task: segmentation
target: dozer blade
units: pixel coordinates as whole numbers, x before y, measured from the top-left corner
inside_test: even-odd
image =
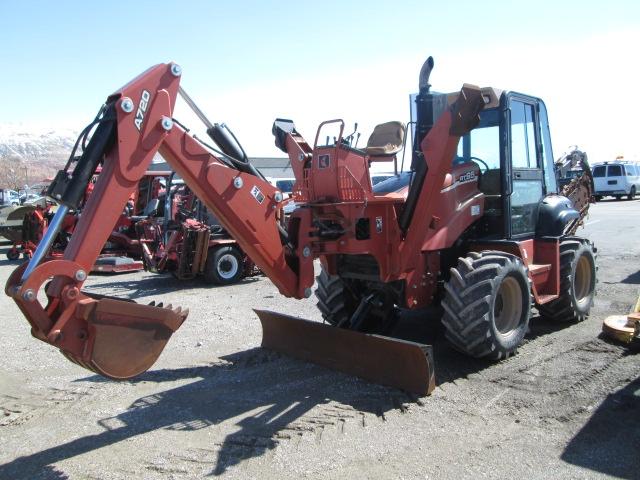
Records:
[[[88,339],[81,352],[60,348],[67,358],[88,369],[107,377],[115,379],[129,379],[144,372],[153,365],[163,350],[172,334],[179,328],[186,318],[188,311],[166,307],[152,305],[142,305],[131,302],[106,298],[102,298],[96,302],[87,318],[88,330]]]
[[[314,363],[377,383],[402,389],[422,396],[430,394],[435,387],[432,346],[376,335],[360,333],[269,311],[254,310],[260,319],[263,331],[262,347]]]

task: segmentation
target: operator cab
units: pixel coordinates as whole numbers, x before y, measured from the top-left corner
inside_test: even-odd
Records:
[[[566,222],[577,215],[577,211],[568,212],[562,197],[544,197],[557,191],[557,187],[546,107],[541,99],[513,92],[504,92],[493,89],[482,89],[486,104],[480,115],[480,124],[461,138],[453,165],[468,162],[476,163],[480,170],[478,188],[485,196],[485,212],[479,226],[479,236],[485,238],[519,239],[536,236],[560,235]]]

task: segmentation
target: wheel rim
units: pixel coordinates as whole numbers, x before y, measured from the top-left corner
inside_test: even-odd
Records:
[[[522,314],[522,289],[516,278],[508,276],[503,280],[496,295],[494,306],[494,319],[496,328],[499,334],[506,336],[510,334],[519,325]]]
[[[239,268],[239,264],[238,260],[234,255],[230,254],[224,254],[219,260],[217,264],[217,272],[220,277],[226,280],[233,278],[238,272]]]
[[[593,274],[591,266],[591,263],[586,255],[582,255],[578,261],[575,271],[573,285],[574,283],[574,291],[577,303],[581,305],[588,301],[591,293],[591,290]]]

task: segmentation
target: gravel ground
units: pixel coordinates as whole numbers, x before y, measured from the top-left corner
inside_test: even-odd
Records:
[[[283,299],[265,277],[254,277],[232,287],[207,288],[197,281],[181,283],[169,277],[144,273],[89,277],[87,291],[130,297],[141,302],[161,300],[191,309],[187,323],[176,333],[154,368],[134,381],[111,382],[67,362],[57,350],[32,338],[25,320],[9,297],[0,296],[3,328],[0,343],[0,479],[178,479],[220,476],[227,478],[350,478],[462,479],[493,478],[640,478],[640,357],[598,337],[602,320],[610,313],[626,313],[636,299],[640,282],[640,229],[629,220],[640,218],[640,201],[604,202],[595,205],[583,234],[593,239],[599,248],[599,286],[592,317],[578,325],[558,326],[534,317],[527,339],[514,358],[495,364],[469,359],[451,350],[438,328],[420,328],[419,337],[434,345],[438,387],[430,397],[417,399],[400,392],[259,349],[261,327],[251,308],[264,308],[319,320],[314,302]],[[4,282],[16,264],[1,260],[0,279]]]

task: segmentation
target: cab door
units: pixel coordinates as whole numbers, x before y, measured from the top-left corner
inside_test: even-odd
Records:
[[[530,237],[535,234],[539,205],[545,194],[545,172],[542,155],[542,146],[540,125],[537,104],[537,99],[517,94],[508,94],[508,113],[505,117],[508,123],[505,160],[508,165],[503,169],[505,176],[505,183],[510,194],[505,195],[505,215],[507,238],[517,238]]]

